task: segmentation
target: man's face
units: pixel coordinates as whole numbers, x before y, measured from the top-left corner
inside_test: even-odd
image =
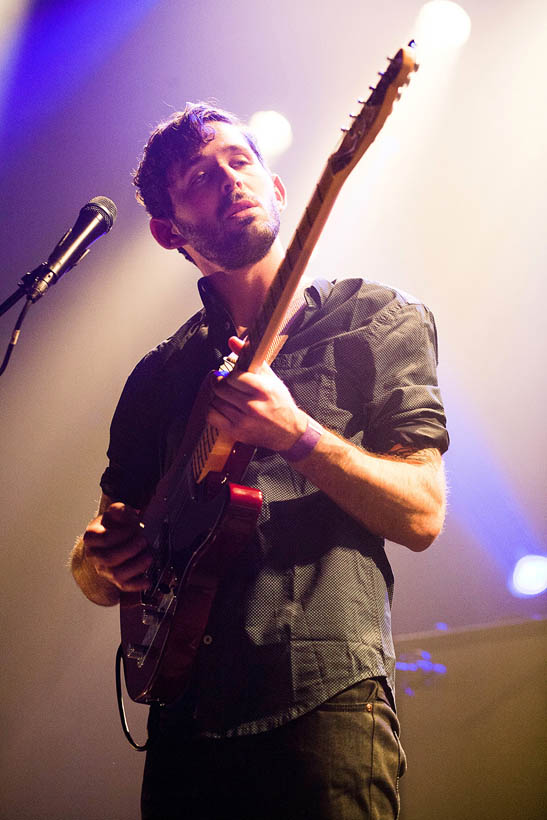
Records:
[[[173,223],[185,241],[184,246],[192,256],[192,249],[223,270],[232,270],[254,264],[267,254],[279,231],[280,209],[284,203],[284,190],[277,177],[273,177],[260,162],[238,127],[227,123],[215,122],[210,124],[215,130],[215,138],[202,146],[198,154],[185,163],[181,162],[172,169],[169,190],[173,206]]]

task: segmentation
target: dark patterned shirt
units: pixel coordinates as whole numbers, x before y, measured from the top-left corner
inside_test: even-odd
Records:
[[[390,624],[393,578],[382,539],[356,522],[277,453],[259,448],[245,476],[245,484],[261,489],[265,498],[254,536],[221,583],[207,628],[207,639],[198,652],[191,693],[181,702],[165,708],[174,718],[190,708],[198,730],[210,736],[228,736],[266,731],[309,711],[347,687],[366,677],[383,676],[393,692],[395,660]],[[374,282],[348,278],[332,284],[321,280],[306,290],[306,306],[300,322],[273,363],[273,369],[286,384],[299,406],[328,428],[370,451],[384,454],[396,444],[445,451],[449,443],[436,376],[437,344],[434,320],[429,310],[410,296]],[[205,308],[144,358],[129,377],[112,422],[108,466],[100,483],[106,495],[142,508],[169,462],[181,435],[201,380],[228,352],[227,339],[236,332],[231,318],[214,296],[206,279],[198,283]]]

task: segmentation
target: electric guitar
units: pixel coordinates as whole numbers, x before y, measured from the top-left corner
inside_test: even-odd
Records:
[[[207,642],[206,627],[214,597],[220,581],[252,535],[262,505],[261,491],[239,484],[255,449],[231,440],[205,421],[209,396],[207,379],[196,401],[183,439],[171,467],[156,486],[155,494],[141,515],[141,525],[156,558],[149,573],[150,587],[145,593],[121,593],[121,640],[126,688],[134,701],[170,703],[183,694],[188,684],[194,659],[202,640]],[[379,132],[416,66],[412,47],[399,49],[366,101],[358,100],[362,107],[343,134],[339,146],[329,158],[268,293],[236,362],[227,362],[224,368],[253,372],[266,362],[271,364],[287,335],[298,284],[342,185]]]

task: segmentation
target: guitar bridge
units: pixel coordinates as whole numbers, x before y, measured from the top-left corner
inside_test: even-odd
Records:
[[[126,657],[133,659],[137,661],[137,666],[141,667],[144,662],[146,655],[147,651],[147,647],[143,645],[135,644],[130,643],[127,648],[126,653]]]

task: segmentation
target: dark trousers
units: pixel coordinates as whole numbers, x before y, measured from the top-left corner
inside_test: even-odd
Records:
[[[344,691],[311,712],[279,728],[261,734],[220,740],[190,737],[190,730],[151,728],[151,740],[145,768],[142,795],[142,820],[393,820],[399,813],[399,778],[405,770],[405,757],[399,742],[399,724],[381,682],[369,678]]]

